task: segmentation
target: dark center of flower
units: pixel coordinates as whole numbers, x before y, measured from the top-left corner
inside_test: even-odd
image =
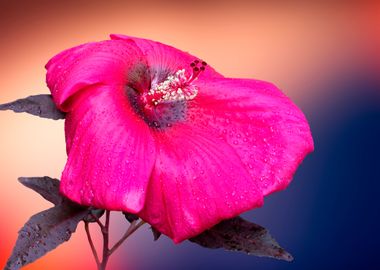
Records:
[[[150,76],[140,70],[135,72],[138,76],[140,81],[137,83],[135,82],[127,87],[127,94],[132,106],[136,112],[151,127],[163,129],[171,126],[175,123],[186,119],[187,102],[192,100],[198,95],[198,87],[193,83],[205,69],[207,62],[196,60],[190,64],[193,73],[189,76],[186,75],[185,69],[181,69],[173,73],[162,71],[153,72],[148,69],[147,72],[154,75]],[[149,83],[140,83],[148,77],[151,77]],[[167,76],[162,76],[163,72]]]

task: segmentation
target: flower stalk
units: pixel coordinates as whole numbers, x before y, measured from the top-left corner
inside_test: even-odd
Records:
[[[133,221],[130,225],[125,233],[119,241],[114,244],[110,249],[109,244],[110,246],[109,239],[110,215],[111,211],[106,210],[105,215],[105,223],[103,224],[98,217],[94,215],[92,216],[100,228],[103,237],[103,241],[102,260],[100,261],[98,253],[93,242],[89,227],[89,222],[87,221],[84,222],[85,226],[85,229],[89,244],[95,260],[98,270],[106,270],[107,264],[111,255],[124,243],[124,241],[145,223],[142,219],[138,223],[138,220]]]

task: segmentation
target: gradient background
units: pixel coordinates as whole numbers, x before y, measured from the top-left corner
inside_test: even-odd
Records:
[[[263,208],[249,212],[245,216],[269,229],[274,237],[295,256],[295,261],[290,263],[218,250],[207,250],[187,242],[176,246],[164,237],[154,244],[147,226],[143,227],[111,258],[110,269],[148,270],[155,269],[379,269],[380,187],[380,82],[380,8],[379,1],[346,1],[350,4],[321,2],[315,3],[259,4],[255,2],[188,1],[180,4],[169,1],[158,2],[140,1],[9,1],[0,2],[0,104],[37,93],[47,93],[44,65],[53,55],[66,48],[86,42],[107,39],[108,33],[120,33],[154,39],[188,51],[205,60],[226,76],[257,78],[275,83],[302,108],[310,122],[316,149],[301,165],[291,185],[286,191],[267,197]],[[50,121],[23,114],[0,112],[0,214],[0,268],[4,265],[16,239],[18,230],[31,215],[51,206],[36,194],[20,185],[16,180],[18,176],[44,176],[59,177],[65,163],[63,121]],[[25,269],[95,269],[95,265],[81,224],[71,240]],[[124,233],[126,224],[120,215],[113,215],[113,233],[115,237]]]

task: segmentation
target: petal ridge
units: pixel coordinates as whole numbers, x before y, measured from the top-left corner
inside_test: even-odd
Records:
[[[125,211],[136,213],[142,209],[145,201],[145,192],[155,161],[155,146],[149,129],[145,123],[133,113],[124,95],[122,87],[108,86],[98,86],[93,89],[89,88],[82,95],[87,98],[81,101],[79,106],[75,106],[74,110],[69,112],[66,122],[66,130],[72,132],[65,132],[69,143],[68,152],[68,161],[62,174],[61,187],[61,192],[74,201],[84,205],[90,205],[104,209]]]

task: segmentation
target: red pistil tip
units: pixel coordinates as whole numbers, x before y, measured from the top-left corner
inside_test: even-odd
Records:
[[[191,69],[192,67],[193,73],[190,78],[188,82],[190,83],[198,77],[200,73],[204,71],[207,64],[206,62],[201,60],[196,59],[191,63],[190,64]],[[200,67],[199,65],[200,63]]]

